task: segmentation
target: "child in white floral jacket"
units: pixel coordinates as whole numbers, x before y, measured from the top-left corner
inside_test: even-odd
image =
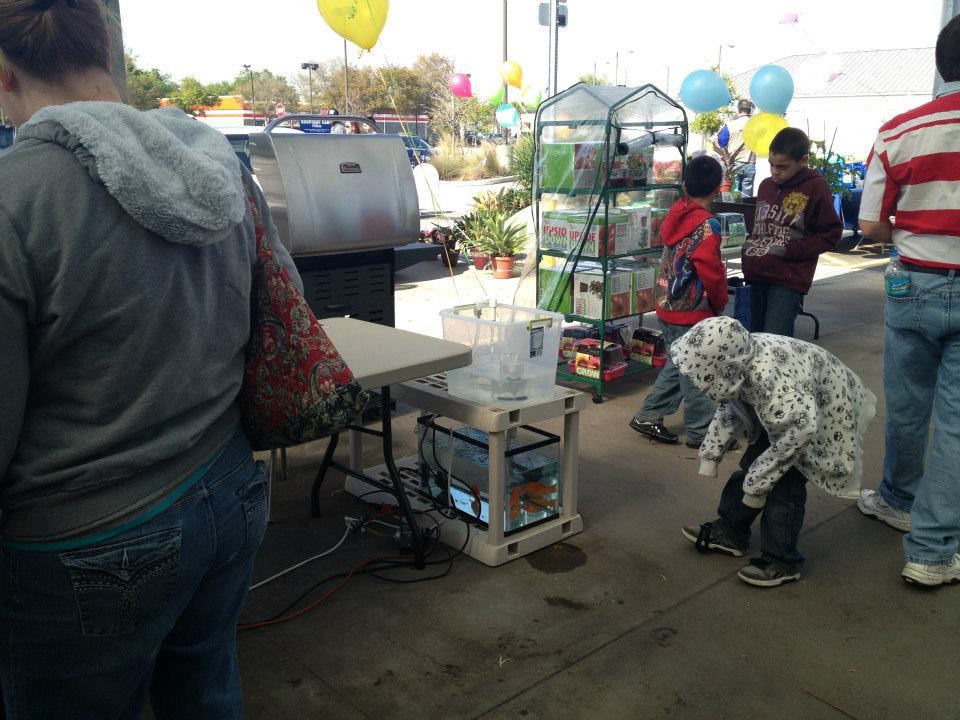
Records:
[[[751,334],[738,322],[725,316],[703,320],[671,347],[671,356],[679,371],[719,405],[700,451],[702,474],[714,477],[729,440],[745,430],[751,443],[722,492],[716,521],[683,528],[684,535],[702,551],[714,550],[741,557],[749,544],[751,523],[761,514],[761,556],[739,571],[738,578],[750,584],[767,588],[799,579],[803,558],[796,546],[803,520],[807,480],[833,495],[856,500],[862,473],[862,440],[868,423],[875,414],[876,397],[851,370],[823,348],[785,336],[761,333]]]

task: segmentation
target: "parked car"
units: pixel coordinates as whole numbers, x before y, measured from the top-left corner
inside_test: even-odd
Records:
[[[406,135],[399,135],[405,146],[410,164],[414,167],[421,162],[430,162],[434,151],[432,147],[422,138],[418,136]]]

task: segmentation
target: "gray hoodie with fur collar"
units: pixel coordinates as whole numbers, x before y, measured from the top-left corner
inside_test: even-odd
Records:
[[[155,505],[229,441],[238,426],[237,398],[249,329],[250,294],[255,251],[254,229],[241,181],[245,172],[223,135],[173,108],[141,112],[119,103],[86,102],[43,108],[19,129],[16,145],[0,158],[0,326],[0,516],[4,538],[30,542],[75,538],[125,522]],[[293,265],[277,239],[260,191],[246,174],[275,248],[289,268]]]

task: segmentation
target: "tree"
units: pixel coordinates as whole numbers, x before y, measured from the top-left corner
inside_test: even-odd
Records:
[[[139,68],[136,63],[136,56],[126,51],[124,55],[128,89],[128,104],[140,110],[152,109],[159,107],[159,99],[172,96],[177,91],[177,85],[171,79],[169,75],[163,74],[156,68],[146,69]]]
[[[232,93],[242,95],[248,102],[252,110],[269,118],[275,114],[276,104],[279,102],[291,108],[298,107],[300,96],[296,88],[284,77],[265,69],[248,72],[245,70],[240,72],[229,86]]]
[[[170,98],[180,109],[189,114],[202,114],[201,107],[214,107],[219,104],[219,93],[211,92],[209,88],[193,77],[186,77],[181,82],[178,89]]]
[[[592,85],[601,86],[609,85],[607,78],[601,75],[587,74],[579,78],[577,81]]]

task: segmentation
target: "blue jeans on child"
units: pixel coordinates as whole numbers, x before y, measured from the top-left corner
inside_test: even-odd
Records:
[[[907,561],[932,565],[947,560],[957,551],[960,530],[960,377],[960,278],[955,270],[952,276],[910,272],[911,289],[910,296],[886,299],[883,375],[887,415],[885,430],[885,455],[880,495],[893,507],[910,512],[911,529],[902,543]],[[931,415],[935,429],[928,453],[928,437]]]
[[[267,527],[267,479],[262,463],[254,463],[247,438],[239,431],[198,481],[168,509],[142,525],[98,543],[67,551],[37,552],[3,548],[0,565],[0,672],[7,715],[18,720],[59,718],[74,720],[132,720],[141,716],[148,691],[157,720],[229,720],[242,718],[242,701],[236,652],[236,624],[251,580],[253,559]]]
[[[683,400],[684,406],[684,423],[688,442],[702,442],[708,426],[716,411],[716,404],[679,372],[669,356],[669,346],[693,327],[673,324],[659,321],[668,350],[668,360],[657,376],[654,386],[645,398],[641,407],[634,415],[638,420],[650,422],[660,422],[664,416],[675,413]]]
[[[747,471],[756,458],[771,445],[765,431],[760,438],[749,445],[742,457],[739,470],[732,473],[722,491],[718,509],[719,520],[713,522],[732,542],[744,548],[749,545],[752,524],[757,515],[761,515],[761,555],[764,559],[781,564],[791,571],[798,571],[802,566],[804,559],[797,546],[805,514],[806,488],[806,478],[792,466],[773,487],[768,495],[763,508],[752,508],[742,503],[743,494],[742,484]]]
[[[800,309],[803,294],[795,290],[779,285],[770,283],[750,281],[751,332],[762,332],[793,337],[795,321]]]

